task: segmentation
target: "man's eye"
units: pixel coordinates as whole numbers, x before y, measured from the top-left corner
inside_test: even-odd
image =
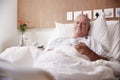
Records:
[[[79,24],[79,22],[76,22],[76,24]]]

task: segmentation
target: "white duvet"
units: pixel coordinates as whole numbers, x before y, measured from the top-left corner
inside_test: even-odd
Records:
[[[117,62],[113,62],[109,61],[99,60],[91,62],[87,57],[76,53],[76,49],[75,51],[74,48],[67,46],[64,46],[60,47],[55,49],[55,50],[47,52],[42,52],[39,50],[33,47],[16,47],[10,48],[3,52],[0,56],[2,58],[9,60],[14,65],[20,67],[18,66],[25,67],[30,67],[43,69],[49,72],[54,76],[56,80],[114,80],[114,73],[119,73],[120,71],[120,64]]]

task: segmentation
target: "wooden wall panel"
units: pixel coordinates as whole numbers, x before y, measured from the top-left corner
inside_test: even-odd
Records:
[[[57,0],[51,0],[53,1],[49,0],[46,0],[46,10],[45,8],[46,12],[46,22],[45,20],[46,24],[47,27],[54,26],[54,22],[52,22],[56,20],[56,13],[55,15],[56,11],[56,7],[55,9],[56,3]],[[54,4],[54,5],[53,6],[53,4]]]
[[[73,5],[73,0],[64,0],[63,5],[63,9],[64,13],[63,11],[64,14],[63,21],[61,22],[66,23],[66,21],[67,17],[66,13],[69,12],[73,12],[73,6],[70,5]],[[67,20],[68,23],[73,21],[70,21],[72,20],[68,21]],[[72,16],[73,16],[73,15],[72,14]]]
[[[25,19],[26,21],[30,21],[30,23],[29,27],[31,28],[42,27],[40,28],[54,27],[55,25],[55,21],[63,23],[67,23],[71,22],[70,23],[74,21],[74,20],[67,21],[66,18],[66,13],[70,11],[71,12],[77,11],[92,10],[92,13],[94,9],[102,9],[102,10],[106,8],[114,8],[114,12],[115,12],[115,7],[116,8],[120,8],[120,0],[18,0],[18,18],[21,19]],[[117,19],[116,17],[112,18],[109,19]],[[115,13],[114,14],[115,17]]]
[[[104,9],[104,1],[106,0],[94,0],[94,8],[92,9]]]
[[[63,6],[64,0],[55,0],[58,1],[54,4],[56,4],[55,8],[56,20],[58,22],[64,22],[64,17],[60,17],[66,14],[63,13],[65,13],[64,8],[64,4]],[[55,22],[55,21],[54,20],[54,22]]]
[[[39,22],[40,23],[35,23],[37,24],[41,24],[38,26],[33,26],[36,27],[41,27],[42,24],[43,27],[46,26],[46,17],[47,19],[46,12],[46,0],[40,0],[40,2],[38,2],[40,7],[41,8],[37,10],[36,13],[39,11],[39,13],[37,14]],[[44,3],[44,4],[43,5],[43,3]],[[34,16],[34,15],[33,14],[33,16]]]
[[[19,0],[18,3],[19,3],[18,6],[18,19],[24,19],[25,21],[29,21],[30,23],[29,22],[29,27],[39,27],[40,24],[41,26],[40,21],[39,19],[42,18],[39,16],[43,14],[40,13],[40,5],[39,7],[40,3],[39,0],[33,1],[35,0],[26,0],[22,1],[24,0]],[[43,9],[42,7],[41,9]],[[43,0],[43,1],[44,1],[45,0]],[[43,7],[44,7],[44,6],[43,5]],[[44,22],[43,21],[43,23],[44,23]]]
[[[113,7],[114,8],[116,4],[116,0],[104,0],[104,6],[105,8],[109,8]],[[111,5],[112,5],[112,6],[111,7]]]
[[[78,11],[82,10],[82,5],[80,5],[81,1],[80,0],[76,0],[75,2],[74,0],[74,6],[72,6],[74,11]]]

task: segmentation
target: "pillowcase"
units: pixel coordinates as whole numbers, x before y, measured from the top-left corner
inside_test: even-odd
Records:
[[[56,27],[55,28],[48,42],[52,41],[57,38],[62,37],[72,37],[74,28],[74,24],[64,24],[55,22]]]
[[[118,21],[107,21],[108,29],[110,33],[109,32],[110,38],[109,42],[110,40],[110,47],[111,45],[110,51],[110,55],[108,56],[113,57],[115,57],[113,58],[119,61],[120,61],[120,22]]]
[[[108,50],[110,50],[109,39],[109,33],[107,25],[105,19],[104,15],[100,15],[95,21],[91,22],[91,28],[89,32],[89,35],[93,37],[93,38],[97,40]]]
[[[108,30],[107,25],[105,20],[104,15],[100,15],[102,16],[98,16],[100,17],[95,20],[96,21],[91,22],[91,28],[89,34],[89,35],[94,37],[95,39],[99,41],[108,49],[110,49],[109,46],[109,41],[108,43],[109,39]],[[59,37],[72,37],[73,36],[74,28],[74,24],[67,24],[57,23],[56,21],[55,25],[56,24],[55,30],[53,31],[53,35],[51,37],[48,42],[48,44],[53,40]]]

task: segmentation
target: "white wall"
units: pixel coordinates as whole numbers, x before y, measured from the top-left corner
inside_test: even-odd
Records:
[[[17,43],[18,41],[17,42],[18,38],[17,25],[17,0],[0,0],[0,52],[7,48],[8,47],[13,46],[19,44]]]

